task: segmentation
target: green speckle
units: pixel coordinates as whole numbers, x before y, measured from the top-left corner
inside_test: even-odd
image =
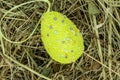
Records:
[[[76,32],[75,35],[76,36],[77,36]]]
[[[73,52],[73,50],[70,51]]]
[[[66,54],[65,56],[66,60],[68,57]]]
[[[46,35],[49,37],[49,34]]]

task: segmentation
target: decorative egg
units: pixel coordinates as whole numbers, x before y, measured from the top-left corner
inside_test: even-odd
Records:
[[[84,47],[83,38],[79,30],[73,22],[64,15],[58,12],[52,11],[51,12],[47,12],[42,15],[41,20],[41,38],[45,48],[47,52],[53,60],[54,60],[61,63],[66,64],[74,62],[81,56],[84,50]]]

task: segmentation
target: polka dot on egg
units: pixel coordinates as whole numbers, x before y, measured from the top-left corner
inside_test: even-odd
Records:
[[[64,39],[67,40],[67,41],[71,39],[67,37]]]
[[[55,17],[52,19],[57,20],[57,18]]]
[[[70,30],[73,30],[72,26],[71,28],[70,26]]]
[[[66,41],[62,41],[62,44],[66,43],[64,42]]]
[[[58,33],[56,32],[58,31],[54,30],[54,34]]]
[[[49,29],[52,29],[53,27],[54,26],[50,25]]]
[[[63,23],[66,21],[62,20],[62,24]]]

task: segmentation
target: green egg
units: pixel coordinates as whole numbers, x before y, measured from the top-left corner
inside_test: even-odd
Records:
[[[52,11],[51,12],[47,12],[42,15],[41,20],[41,38],[45,48],[47,52],[53,60],[54,60],[60,63],[65,64],[71,63],[76,61],[82,54],[84,50],[84,47],[83,38],[79,30],[73,22],[64,15],[58,12]]]

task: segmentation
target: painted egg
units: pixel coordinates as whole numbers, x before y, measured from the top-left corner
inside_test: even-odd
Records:
[[[83,38],[79,30],[73,22],[64,15],[58,12],[53,11],[51,12],[47,12],[42,15],[41,20],[41,38],[45,48],[47,52],[53,60],[54,60],[61,63],[66,64],[74,62],[81,56],[84,50],[84,47]]]

